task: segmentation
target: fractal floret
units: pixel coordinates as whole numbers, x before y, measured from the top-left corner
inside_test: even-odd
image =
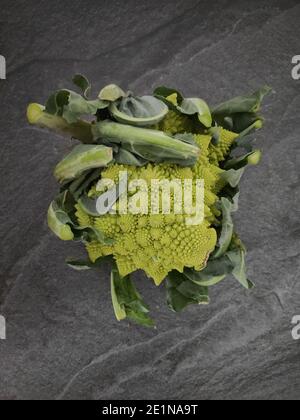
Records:
[[[197,98],[184,98],[178,90],[161,87],[157,88],[152,96],[137,97],[115,85],[110,85],[103,88],[96,99],[89,99],[91,85],[83,75],[76,75],[72,81],[82,93],[66,90],[59,90],[50,96],[45,106],[30,104],[27,112],[29,123],[70,137],[80,142],[56,167],[54,173],[61,186],[60,193],[50,206],[48,213],[48,226],[63,241],[82,241],[88,254],[88,260],[66,260],[69,267],[78,270],[96,269],[103,264],[111,265],[111,291],[114,310],[118,321],[128,318],[145,326],[154,326],[147,307],[131,279],[131,274],[141,270],[158,286],[166,284],[168,306],[174,311],[179,312],[191,304],[209,304],[209,289],[232,274],[247,290],[254,286],[248,278],[245,265],[246,249],[234,228],[232,214],[238,209],[239,185],[246,166],[259,163],[262,152],[254,149],[251,135],[263,126],[263,120],[259,113],[261,102],[271,89],[266,86],[252,95],[238,97],[211,109],[204,100]]]

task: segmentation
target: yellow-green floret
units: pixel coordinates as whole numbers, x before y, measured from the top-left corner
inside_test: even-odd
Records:
[[[209,150],[210,160],[213,164],[218,165],[220,161],[221,162],[225,160],[229,153],[232,146],[234,142],[238,137],[238,134],[228,131],[222,128],[220,137],[219,142],[216,146],[212,144],[210,144]]]
[[[219,167],[219,161],[223,160],[229,152],[232,144],[237,135],[222,129],[220,141],[217,147],[212,144],[210,135],[194,135],[194,139],[201,149],[201,153],[197,164],[191,168],[183,168],[177,165],[161,164],[149,164],[141,168],[132,167],[113,164],[102,172],[102,178],[107,178],[117,182],[120,171],[128,171],[128,182],[138,179],[145,181],[145,185],[151,186],[153,180],[192,180],[194,188],[197,179],[203,179],[205,184],[204,203],[204,220],[201,224],[191,225],[187,224],[187,216],[175,213],[176,196],[174,191],[171,192],[171,214],[150,214],[151,204],[150,190],[142,195],[140,200],[148,211],[143,214],[121,214],[117,205],[115,209],[116,213],[98,217],[89,217],[78,205],[76,214],[80,225],[91,225],[114,241],[113,245],[105,246],[97,242],[93,242],[86,245],[89,256],[92,262],[103,256],[113,255],[121,275],[124,276],[141,269],[159,285],[167,276],[170,271],[177,270],[182,273],[185,267],[195,268],[198,272],[205,267],[209,256],[215,248],[217,241],[217,234],[213,226],[216,219],[220,214],[216,205],[221,184],[220,175],[224,172]],[[164,130],[174,133],[189,131],[189,120],[170,111],[161,126]],[[131,200],[135,199],[137,194],[144,190],[141,185],[136,191],[131,190],[129,194],[129,209]],[[95,185],[91,188],[90,195],[95,197],[96,191]],[[136,205],[139,200],[134,200]],[[193,200],[195,195],[193,190]]]
[[[165,118],[159,125],[159,129],[171,135],[180,134],[188,132],[193,132],[193,122],[187,116],[181,115],[177,113],[174,111],[170,111]]]

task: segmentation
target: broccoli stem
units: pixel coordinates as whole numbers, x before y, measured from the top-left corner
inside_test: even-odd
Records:
[[[105,139],[122,146],[139,155],[155,162],[159,159],[160,161],[169,160],[174,160],[174,163],[179,162],[186,163],[190,162],[190,164],[196,163],[200,153],[200,150],[197,145],[191,144],[169,136],[161,131],[136,127],[107,121],[102,121],[92,126],[92,131],[95,139]]]
[[[70,124],[63,118],[59,116],[49,114],[44,111],[45,108],[41,105],[33,103],[28,106],[27,111],[27,118],[30,124],[37,126],[41,128],[45,128],[56,132],[62,135],[66,135],[81,141],[81,142],[85,144],[89,144],[93,143],[93,138],[91,128],[91,124],[85,121],[79,121],[76,123]]]
[[[64,182],[72,180],[79,177],[85,172],[91,169],[94,169],[106,167],[113,159],[113,152],[112,148],[100,145],[79,145],[57,165],[54,174],[59,182]]]

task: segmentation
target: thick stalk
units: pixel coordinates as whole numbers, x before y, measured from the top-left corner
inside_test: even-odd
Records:
[[[169,136],[163,132],[155,130],[140,128],[112,122],[105,121],[93,125],[92,130],[95,140],[100,139],[108,140],[113,143],[117,143],[139,155],[155,162],[158,161],[174,161],[174,163],[179,163],[186,164],[188,166],[196,163],[200,153],[198,146],[191,144]]]
[[[44,129],[48,129],[62,135],[68,136],[79,140],[80,141],[85,144],[89,144],[93,143],[93,138],[91,130],[91,124],[85,121],[78,121],[77,123],[69,124],[64,118],[46,113],[43,106],[38,104],[33,103],[28,106],[27,113],[27,117],[30,124],[37,126]]]
[[[79,145],[67,156],[56,166],[54,174],[56,178],[59,182],[64,182],[72,180],[77,178],[87,171],[93,169],[102,168],[107,166],[113,159],[113,153],[112,148],[100,145]]]

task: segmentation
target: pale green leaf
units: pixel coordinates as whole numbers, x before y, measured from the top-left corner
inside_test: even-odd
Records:
[[[152,126],[160,122],[167,114],[169,110],[167,106],[163,102],[158,99],[154,97],[149,96],[137,97],[130,96],[122,99],[119,104],[113,103],[110,107],[110,111],[113,117],[119,122],[139,127]]]
[[[81,89],[82,93],[85,98],[89,98],[88,97],[91,91],[91,85],[88,79],[84,76],[80,74],[76,74],[72,79],[74,84],[80,89]]]

